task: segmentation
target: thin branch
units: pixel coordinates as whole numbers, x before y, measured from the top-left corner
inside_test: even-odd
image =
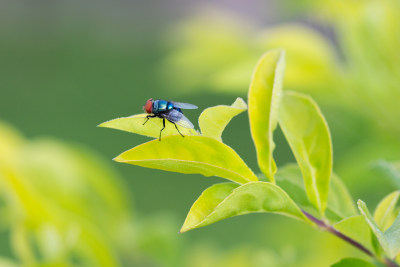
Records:
[[[331,226],[326,224],[324,221],[318,219],[307,212],[303,210],[302,211],[306,217],[312,221],[317,225],[323,229],[333,234],[362,251],[368,255],[374,258],[374,254],[364,246],[358,242],[351,238],[338,231]]]
[[[389,267],[399,267],[399,265],[395,262],[387,258],[384,260],[384,264],[388,266]]]
[[[335,229],[330,225],[327,224],[323,221],[315,217],[307,212],[303,210],[302,209],[303,214],[309,219],[321,228],[329,232],[355,247],[371,257],[377,260],[378,260],[374,254],[368,249],[360,243],[349,237],[340,232]],[[387,258],[385,258],[383,262],[386,266],[391,267],[400,267],[397,263]]]

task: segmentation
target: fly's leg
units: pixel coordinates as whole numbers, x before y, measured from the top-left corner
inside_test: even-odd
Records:
[[[145,125],[148,121],[151,117],[152,118],[156,117],[156,115],[147,115],[146,117],[146,121],[141,125]]]
[[[176,124],[174,123],[173,123],[179,134],[183,137],[185,136],[179,131],[179,130]]]
[[[160,130],[159,141],[161,141],[161,134],[162,132],[165,128],[165,118],[163,118],[163,128]]]

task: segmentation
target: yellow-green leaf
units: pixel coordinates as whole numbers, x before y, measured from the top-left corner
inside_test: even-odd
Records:
[[[205,109],[201,114],[199,118],[199,125],[202,135],[208,137],[214,138],[222,142],[221,136],[225,128],[232,118],[241,113],[247,109],[247,105],[242,98],[237,98],[235,102],[231,106],[221,105],[216,106]]]
[[[374,214],[374,218],[378,226],[384,231],[390,227],[394,221],[396,217],[398,212],[396,214],[395,209],[395,208],[400,196],[400,191],[395,191],[387,196],[380,202],[375,210]]]
[[[323,214],[325,210],[327,201],[330,178],[332,174],[332,147],[330,133],[326,122],[316,103],[308,96],[298,93],[288,91],[284,92],[279,111],[279,123],[285,136],[298,163],[302,173],[305,185],[306,191],[311,203]]]
[[[394,258],[400,253],[400,215],[398,215],[391,226],[385,231],[384,235],[387,241],[389,249],[389,257],[393,259]]]
[[[326,216],[330,221],[338,221],[357,214],[357,211],[353,201],[346,187],[337,175],[333,174],[330,180],[330,189],[328,193]],[[315,209],[307,197],[301,172],[298,166],[293,163],[280,167],[276,175],[276,179],[277,185],[287,192],[294,201],[303,209],[310,212]]]
[[[369,249],[371,250],[373,249],[371,243],[371,231],[363,216],[361,215],[355,215],[357,216],[352,216],[344,219],[337,223],[333,225],[334,228],[340,232],[355,240],[359,242]]]
[[[190,174],[197,173],[207,176],[218,176],[239,183],[245,183],[258,180],[256,176],[233,149],[226,145],[212,138],[200,136],[188,136],[184,137],[178,136],[168,136],[160,141],[154,140],[143,144],[124,152],[113,160],[120,162],[127,163],[144,167]]]
[[[263,212],[270,213],[277,213],[289,216],[301,220],[309,222],[295,203],[282,189],[274,184],[267,182],[252,182],[240,186],[230,183],[217,184],[212,186],[205,190],[192,206],[182,227],[180,232],[184,232],[193,229],[209,225],[218,221],[235,216],[250,213],[259,213]]]
[[[258,164],[261,170],[270,181],[274,183],[274,175],[277,169],[276,164],[273,158],[273,151],[275,147],[273,140],[273,132],[277,125],[277,115],[283,80],[285,64],[285,54],[283,50],[273,50],[263,55],[259,61],[254,71],[248,94],[249,115],[251,134],[256,148],[257,154]]]
[[[391,255],[389,245],[387,240],[385,236],[381,230],[376,223],[374,219],[370,213],[366,205],[363,201],[359,200],[358,200],[357,204],[360,211],[367,223],[374,234],[383,250],[384,250],[389,257],[391,257]]]
[[[330,181],[327,204],[327,209],[339,215],[342,219],[348,217],[358,214],[357,211],[354,200],[352,198],[347,188],[341,179],[333,172]]]
[[[149,114],[138,114],[133,116],[117,118],[100,124],[99,127],[103,127],[116,129],[150,137],[159,138],[160,132],[163,126],[162,119],[158,118],[150,118],[148,122],[144,126],[143,124],[146,120],[146,116]],[[166,120],[166,126],[162,133],[162,138],[170,135],[179,135],[174,125]],[[177,126],[180,132],[184,135],[199,135],[194,129],[190,129],[182,127],[178,125]]]

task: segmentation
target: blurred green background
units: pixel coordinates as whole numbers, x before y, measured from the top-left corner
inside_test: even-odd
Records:
[[[398,105],[400,98],[400,4],[397,0],[305,1],[166,1],[78,1],[74,0],[34,1],[13,0],[0,2],[0,74],[1,80],[0,123],[0,266],[328,266],[346,256],[363,257],[358,251],[323,232],[319,232],[299,222],[275,215],[257,214],[238,217],[183,234],[177,233],[191,205],[204,189],[222,179],[165,172],[115,163],[110,160],[120,153],[148,140],[141,136],[95,127],[101,122],[118,117],[140,113],[147,98],[166,99],[196,104],[200,109],[185,113],[195,124],[202,109],[219,104],[231,104],[238,96],[246,98],[252,70],[261,54],[271,48],[282,47],[288,52],[285,88],[309,93],[317,100],[328,121],[333,137],[335,170],[349,188],[355,200],[361,198],[372,207],[385,195],[400,186],[386,166],[400,159],[400,109]],[[224,134],[224,142],[234,148],[254,171],[259,172],[246,115],[241,115],[230,123]],[[279,131],[275,155],[279,166],[295,160]]]

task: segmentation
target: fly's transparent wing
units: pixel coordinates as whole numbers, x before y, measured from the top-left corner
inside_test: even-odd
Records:
[[[170,101],[172,104],[173,102],[174,107],[180,108],[183,109],[197,109],[198,107],[192,104],[187,103],[183,103]]]
[[[186,128],[193,129],[194,127],[194,125],[190,122],[191,121],[187,118],[182,114],[182,116],[180,120],[175,123],[181,126]]]
[[[165,115],[165,118],[170,121],[179,125],[183,127],[191,129],[194,128],[193,124],[180,112],[177,110],[173,109]]]

